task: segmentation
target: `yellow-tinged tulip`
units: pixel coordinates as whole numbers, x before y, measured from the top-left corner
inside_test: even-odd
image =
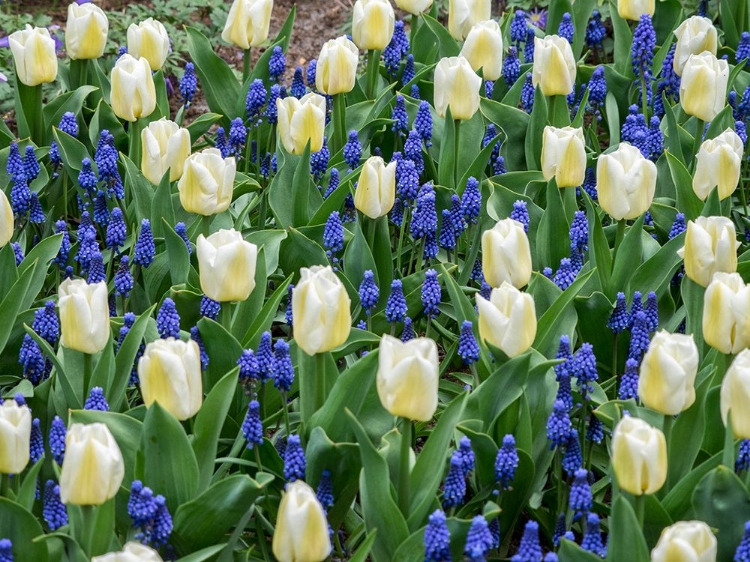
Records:
[[[737,268],[737,256],[736,251],[740,244],[736,239],[736,234],[734,225],[730,219],[720,216],[699,217],[694,221],[688,221],[684,247],[678,250],[678,255],[684,259],[685,273],[693,281],[704,287],[708,286],[716,272],[735,272]]]
[[[28,464],[30,455],[30,439],[32,424],[31,412],[27,406],[19,406],[15,400],[9,399],[0,404],[0,474],[20,474]]]
[[[473,26],[477,23],[491,19],[491,0],[449,0],[448,28],[450,33],[455,39],[461,41],[466,37]]]
[[[656,164],[645,158],[639,150],[628,143],[622,142],[615,151],[602,155],[598,158],[596,174],[600,206],[615,220],[630,219],[635,219],[647,211],[651,205],[655,193],[657,174]]]
[[[114,552],[98,556],[92,558],[91,562],[163,562],[162,558],[159,556],[158,552],[149,547],[138,542],[131,541],[125,544],[122,551]]]
[[[324,94],[331,95],[350,92],[354,87],[356,80],[357,67],[359,62],[359,53],[355,44],[344,35],[335,39],[327,41],[323,46],[319,54],[316,69],[316,88]]]
[[[393,206],[395,199],[395,184],[396,162],[394,161],[387,165],[381,157],[373,156],[368,159],[363,166],[354,196],[354,204],[357,209],[370,218],[375,219],[387,214]]]
[[[656,333],[650,343],[641,363],[638,385],[638,395],[646,406],[666,415],[674,416],[690,407],[695,402],[695,382],[699,360],[698,350],[692,335],[674,334],[662,330]]]
[[[534,299],[531,295],[520,291],[505,281],[500,287],[492,290],[488,300],[477,294],[476,301],[478,312],[478,327],[480,338],[500,349],[510,357],[514,357],[526,351],[532,344],[536,336],[537,324]]]
[[[133,122],[142,117],[146,117],[152,113],[156,107],[156,92],[150,65],[145,58],[137,59],[126,53],[119,57],[111,73],[111,84],[110,103],[115,114],[126,121]]]
[[[102,423],[83,424],[75,422],[67,431],[65,443],[65,455],[60,474],[60,498],[63,503],[75,505],[101,505],[116,495],[124,478],[124,461],[118,444],[107,426]]]
[[[170,169],[170,181],[177,181],[182,175],[185,161],[191,153],[191,141],[189,131],[185,128],[180,127],[174,122],[163,118],[157,121],[152,122],[141,131],[142,152],[141,169],[145,177],[153,183],[158,185],[166,171]]]
[[[728,413],[731,411],[731,419],[734,438],[750,439],[750,411],[747,406],[750,395],[750,349],[745,349],[736,356],[732,362],[723,379],[720,392],[720,408],[723,421],[726,426]]]
[[[503,44],[502,34],[499,24],[493,20],[488,20],[475,24],[471,29],[459,55],[467,59],[472,68],[478,72],[481,68],[484,80],[496,81],[502,74],[502,66]]]
[[[127,45],[128,53],[137,58],[145,58],[154,72],[161,69],[168,55],[170,47],[170,42],[166,29],[162,23],[152,18],[149,18],[137,24],[132,24],[128,27],[127,34]]]
[[[201,372],[200,351],[196,342],[192,340],[184,341],[170,337],[166,339],[158,339],[148,343],[138,363],[138,372],[144,404],[148,407],[155,401],[179,420],[185,420],[196,414],[200,409],[203,397]]]
[[[55,48],[55,42],[46,28],[33,27],[27,24],[25,29],[14,32],[8,38],[13,57],[18,78],[22,83],[28,86],[36,86],[40,84],[54,81],[57,75],[58,63]]]
[[[298,155],[303,153],[308,142],[310,143],[310,153],[317,152],[322,148],[325,126],[326,101],[323,96],[310,92],[298,100],[293,95],[276,101],[278,113],[278,132],[283,145],[287,152]]]
[[[377,382],[377,391],[382,405],[392,415],[418,421],[430,421],[436,411],[438,400],[439,363],[437,345],[431,338],[417,338],[404,342],[387,334],[382,336],[379,347]]]
[[[0,189],[0,248],[6,245],[12,238],[14,231],[14,220],[12,208],[8,199],[4,192]]]
[[[717,540],[707,523],[695,520],[697,521],[680,521],[664,529],[655,547],[651,552],[651,562],[717,562]]]
[[[693,190],[700,199],[705,201],[713,188],[718,186],[718,193],[720,200],[726,199],[734,192],[739,182],[744,146],[742,140],[735,131],[728,129],[715,138],[704,141],[701,145],[696,158],[696,166],[693,181]]]
[[[201,289],[205,295],[218,302],[226,302],[243,301],[247,299],[255,286],[255,274],[258,250],[256,245],[244,240],[241,233],[233,229],[222,229],[205,238],[202,234],[198,237],[196,246],[199,268]]]
[[[400,9],[415,15],[419,15],[429,10],[432,6],[434,0],[395,0],[396,6]]]
[[[482,236],[482,262],[485,279],[491,287],[500,287],[504,282],[508,282],[517,288],[527,285],[530,279],[532,270],[532,264],[529,241],[522,224],[509,218],[497,222],[493,228],[485,231]]]
[[[103,10],[92,3],[80,4],[73,2],[68,7],[67,25],[65,32],[66,52],[71,59],[95,59],[102,56],[106,45],[109,27],[107,17]]]
[[[645,14],[653,16],[655,11],[655,0],[618,0],[617,3],[618,13],[621,18],[634,21],[640,20],[640,17]]]
[[[750,346],[750,286],[746,285],[739,273],[727,273],[719,272],[714,275],[704,294],[704,305],[702,323],[703,334],[706,343],[725,354],[731,353],[736,354]]]
[[[83,279],[67,279],[60,284],[58,296],[58,305],[60,314],[61,336],[60,342],[62,346],[89,354],[93,354],[102,350],[108,342],[110,334],[108,296],[107,286],[105,282],[89,284]]]
[[[698,55],[706,50],[716,56],[718,44],[717,31],[709,18],[698,16],[692,16],[680,24],[674,32],[677,38],[674,55],[673,64],[673,68],[676,74],[681,75],[684,67],[689,57],[694,54]]]
[[[548,181],[554,177],[559,188],[572,187],[579,187],[585,179],[586,165],[586,153],[583,129],[570,127],[558,128],[545,126],[543,136],[541,157],[543,177]]]
[[[662,431],[637,418],[625,415],[614,429],[611,445],[611,463],[619,485],[621,489],[634,495],[652,494],[660,490],[666,480],[668,467],[666,441]]]
[[[300,282],[295,286],[292,296],[292,307],[294,322],[294,336],[299,347],[309,355],[329,351],[344,343],[349,336],[351,325],[350,299],[343,284],[335,274],[330,266],[314,266],[310,268],[300,268]]]
[[[446,116],[449,106],[453,120],[470,120],[479,108],[480,100],[480,95],[479,91],[482,83],[481,79],[472,68],[466,58],[460,57],[446,57],[440,60],[436,66],[434,78],[434,99],[436,112],[442,117]]]
[[[535,89],[538,85],[545,96],[562,95],[569,95],[575,87],[576,73],[576,63],[570,43],[565,39],[557,35],[550,35],[542,38],[534,37],[534,59],[532,73],[532,83]]]
[[[300,479],[287,485],[282,497],[279,507],[276,526],[273,537],[272,548],[274,555],[279,562],[321,562],[327,558],[332,548],[328,531],[328,525],[325,513],[313,489]]]
[[[206,216],[221,213],[228,208],[232,200],[234,179],[236,172],[236,162],[234,157],[222,158],[220,150],[213,148],[209,148],[189,156],[185,161],[183,171],[178,184],[181,204],[186,211]]]
[[[718,59],[711,53],[705,51],[699,54],[690,56],[684,66],[680,84],[680,102],[683,109],[688,115],[692,115],[704,121],[712,121],[725,106],[729,73],[729,68],[726,60]]]
[[[222,39],[243,49],[259,46],[268,38],[270,19],[273,6],[273,0],[234,0],[230,9],[222,34]]]
[[[390,42],[394,32],[395,20],[395,14],[389,0],[357,0],[354,5],[352,16],[352,38],[357,47],[364,50],[383,50]]]

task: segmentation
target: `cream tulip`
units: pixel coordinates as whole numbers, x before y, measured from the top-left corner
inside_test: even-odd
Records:
[[[330,266],[314,266],[310,268],[300,268],[300,280],[295,287],[292,294],[292,309],[294,321],[294,336],[299,347],[308,355],[329,351],[342,344],[347,340],[351,327],[350,299],[343,284],[335,274]]]
[[[718,195],[720,200],[730,197],[735,190],[739,182],[744,149],[744,144],[738,134],[731,129],[726,129],[723,133],[712,139],[707,140],[702,143],[696,157],[696,166],[692,184],[693,190],[700,199],[705,201],[714,187],[718,187]]]
[[[457,40],[461,41],[467,36],[473,26],[477,23],[491,19],[491,0],[450,0],[449,4],[448,21],[448,28],[451,35]]]
[[[31,412],[27,406],[20,406],[15,400],[7,399],[0,406],[0,477],[4,474],[20,474],[28,464],[30,456],[30,439],[32,424]]]
[[[8,199],[4,192],[0,189],[0,248],[6,245],[11,240],[14,233],[14,220],[12,208]]]
[[[377,391],[382,405],[391,415],[417,421],[430,421],[435,413],[438,403],[439,364],[437,345],[431,338],[415,338],[405,343],[387,334],[382,336],[379,347],[377,379]]]
[[[528,284],[532,271],[532,264],[529,240],[522,224],[509,218],[497,222],[493,228],[485,231],[481,237],[482,251],[482,265],[486,282],[492,287],[499,287],[505,282],[509,282],[518,289]]]
[[[750,346],[750,286],[745,284],[740,274],[719,272],[714,275],[704,294],[704,302],[702,322],[703,335],[706,343],[725,354],[731,353],[736,354]]]
[[[158,552],[147,546],[135,541],[132,541],[125,544],[122,551],[113,552],[91,558],[91,562],[163,562],[162,558],[159,556]]]
[[[158,185],[168,168],[170,170],[169,181],[177,181],[182,175],[185,161],[191,153],[191,142],[189,130],[182,128],[174,122],[163,118],[157,121],[152,122],[142,130],[141,135],[142,152],[141,169],[144,176],[154,184]]]
[[[530,294],[521,292],[508,282],[504,282],[500,287],[492,290],[488,300],[477,294],[476,301],[478,312],[478,329],[480,338],[500,349],[511,358],[519,355],[531,347],[536,336],[537,324],[534,299]]]
[[[60,475],[60,499],[64,504],[81,505],[101,505],[116,495],[124,478],[124,461],[118,444],[107,426],[102,423],[83,424],[75,423],[68,428],[65,441],[65,454]]]
[[[321,151],[325,128],[326,101],[323,96],[310,92],[298,100],[293,95],[276,101],[278,113],[278,128],[279,136],[286,151],[292,154],[298,155],[303,153],[308,142],[310,143],[310,153]]]
[[[643,420],[629,416],[624,416],[614,429],[611,445],[611,463],[618,483],[621,489],[634,495],[652,494],[658,491],[666,481],[667,473],[667,454],[666,441],[662,431],[651,426]]]
[[[683,69],[680,85],[680,102],[684,112],[705,121],[712,121],[726,105],[727,88],[729,73],[728,61],[722,59],[718,59],[711,53],[705,51],[697,55],[690,55]]]
[[[678,255],[684,259],[685,273],[693,281],[704,287],[708,286],[712,279],[714,274],[718,272],[735,272],[737,268],[737,256],[736,251],[740,244],[736,239],[736,234],[734,225],[730,219],[720,216],[699,217],[694,221],[688,221],[685,237],[685,246],[678,251]]]
[[[383,50],[390,42],[394,32],[395,20],[395,14],[389,0],[356,0],[352,14],[352,38],[357,47],[363,50]]]
[[[354,199],[355,207],[365,215],[372,219],[376,219],[387,214],[393,206],[395,199],[395,184],[396,162],[394,161],[386,165],[381,157],[373,156],[368,159],[363,166],[356,189]]]
[[[136,122],[139,118],[149,116],[156,107],[156,92],[150,65],[145,58],[137,59],[126,53],[119,57],[111,73],[111,84],[110,103],[115,114],[120,118],[130,122]]]
[[[614,220],[635,219],[646,212],[650,207],[654,197],[656,186],[657,172],[656,165],[651,161],[645,158],[638,149],[628,143],[622,142],[615,151],[599,156],[596,170],[599,204]]]
[[[356,80],[359,61],[359,52],[356,45],[344,35],[335,39],[327,41],[323,46],[317,59],[315,80],[317,90],[328,95],[332,95],[350,92],[354,87]]]
[[[54,81],[57,77],[58,63],[55,48],[55,42],[46,28],[34,27],[27,24],[25,29],[14,32],[8,38],[9,44],[13,57],[18,78],[22,83],[28,86],[33,86]]]
[[[500,78],[502,74],[503,39],[499,24],[493,20],[487,20],[474,25],[467,36],[459,56],[466,58],[473,70],[478,72],[481,68],[483,79],[494,81]]]
[[[201,287],[204,294],[215,301],[222,302],[245,301],[255,287],[255,274],[258,250],[256,245],[244,240],[241,233],[233,229],[222,229],[206,237],[199,235],[196,243]]]
[[[681,75],[684,67],[689,57],[694,54],[697,55],[705,51],[709,52],[715,56],[717,52],[718,42],[717,31],[711,20],[705,17],[697,16],[692,16],[681,23],[674,32],[677,38],[673,61],[673,68],[676,74]]]
[[[617,0],[618,13],[621,18],[633,21],[639,21],[642,15],[646,15],[653,16],[655,11],[655,0]]]
[[[178,183],[178,189],[182,206],[186,211],[206,216],[221,213],[228,208],[232,200],[236,170],[236,162],[234,157],[222,158],[220,150],[213,148],[209,148],[189,156],[185,161],[182,174]]]
[[[156,402],[180,421],[188,419],[195,415],[201,408],[203,396],[200,351],[196,342],[192,340],[184,341],[170,337],[166,339],[157,339],[147,344],[142,356],[138,362],[138,372],[144,404],[149,407]]]
[[[434,100],[436,112],[442,117],[446,116],[448,107],[450,107],[452,120],[470,120],[479,108],[480,100],[480,89],[482,81],[472,68],[466,58],[460,57],[447,57],[440,60],[435,68],[434,83]]]
[[[271,14],[273,7],[273,0],[234,0],[232,4],[221,36],[224,41],[235,45],[243,49],[247,49],[261,45],[268,38]]]
[[[152,71],[156,71],[162,68],[169,53],[170,47],[170,41],[166,29],[162,23],[152,18],[149,18],[137,24],[132,24],[128,27],[127,34],[127,49],[129,54],[136,58],[145,58],[148,62]]]
[[[275,558],[280,562],[322,562],[331,554],[332,547],[328,530],[328,524],[325,512],[316,495],[315,491],[303,481],[297,480],[286,485],[286,487],[279,505],[277,520],[272,542],[272,548]]]
[[[750,439],[750,411],[747,406],[750,395],[750,349],[745,349],[735,357],[723,378],[720,391],[720,409],[723,422],[726,426],[729,412],[731,411],[732,430],[735,438]]]
[[[651,562],[717,562],[717,540],[708,524],[697,521],[680,521],[668,527],[664,528],[655,547],[651,552]]]
[[[581,186],[585,178],[586,168],[586,156],[585,141],[582,128],[565,127],[561,128],[546,126],[543,133],[541,158],[542,162],[542,171],[544,178],[548,181],[554,177],[559,188],[576,187]]]
[[[94,59],[102,57],[106,44],[109,26],[107,17],[103,10],[93,3],[80,4],[73,2],[68,7],[67,23],[65,34],[66,52],[71,59]]]
[[[102,350],[107,345],[110,335],[108,295],[107,285],[104,281],[90,285],[83,279],[66,279],[60,285],[58,295],[58,304],[60,316],[61,337],[60,342],[64,347],[90,354],[94,354]]]
[[[565,39],[557,35],[549,35],[542,38],[534,37],[534,60],[532,70],[532,83],[535,89],[538,85],[545,96],[562,95],[567,95],[574,91],[577,67],[570,43]]]
[[[665,415],[674,416],[689,408],[695,402],[695,382],[699,361],[698,351],[692,335],[674,334],[661,330],[654,335],[642,360],[638,385],[638,395],[644,405]]]
[[[432,6],[434,0],[395,0],[396,6],[400,9],[405,11],[413,15],[419,15],[429,10]]]

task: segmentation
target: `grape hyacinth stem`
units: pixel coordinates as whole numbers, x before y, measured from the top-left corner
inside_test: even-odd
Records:
[[[412,438],[412,421],[406,418],[401,418],[402,431],[401,432],[401,445],[400,449],[398,491],[398,505],[404,517],[408,519],[409,511],[409,469]]]

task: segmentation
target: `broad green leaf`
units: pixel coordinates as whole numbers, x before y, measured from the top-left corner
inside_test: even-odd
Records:
[[[37,562],[46,562],[48,558],[48,550],[46,544],[33,540],[43,535],[42,527],[32,513],[20,505],[4,497],[0,497],[0,527],[3,537],[10,540],[12,544],[12,552],[16,560],[25,560]]]
[[[649,551],[644,536],[633,508],[623,495],[619,495],[613,503],[611,515],[609,521],[610,538],[607,549],[607,562],[629,562],[634,560],[645,561],[649,559]]]

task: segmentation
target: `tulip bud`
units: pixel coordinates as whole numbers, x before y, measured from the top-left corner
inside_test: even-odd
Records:
[[[141,171],[146,178],[153,183],[158,185],[166,171],[170,169],[170,181],[177,181],[182,175],[185,161],[191,152],[191,143],[189,131],[185,128],[181,128],[174,122],[163,118],[149,124],[141,133],[142,152]]]
[[[156,92],[152,74],[148,61],[144,58],[137,59],[126,53],[119,57],[111,73],[111,84],[110,103],[115,114],[120,118],[133,123],[142,117],[146,117],[152,113],[156,107]]]
[[[200,409],[203,400],[200,351],[196,342],[192,340],[184,341],[172,338],[154,340],[147,345],[138,363],[138,372],[144,404],[148,407],[155,401],[180,421],[188,419],[196,414]]]
[[[221,36],[223,40],[244,49],[261,45],[268,37],[271,13],[273,6],[273,0],[235,0],[232,4]]]
[[[14,220],[12,208],[8,199],[4,192],[0,189],[0,248],[6,245],[11,239],[14,233]]]
[[[536,336],[537,324],[534,299],[530,294],[521,292],[508,282],[504,282],[500,287],[491,291],[489,301],[478,294],[476,300],[478,315],[478,327],[480,338],[500,349],[511,358],[519,355],[531,347]]]
[[[189,156],[185,161],[183,171],[178,184],[181,204],[186,211],[206,216],[221,213],[228,208],[232,200],[236,167],[235,157],[222,158],[220,150],[213,148],[209,148]]]
[[[170,48],[170,42],[166,29],[162,23],[152,18],[149,18],[137,24],[132,24],[128,27],[127,34],[127,49],[129,54],[135,58],[145,58],[148,62],[152,71],[156,71],[162,68],[168,55]]]
[[[332,549],[328,529],[328,524],[325,512],[316,495],[315,491],[302,480],[297,480],[287,485],[279,506],[276,527],[274,532],[272,546],[273,554],[279,562],[323,562],[329,555]]]
[[[617,3],[618,13],[621,18],[633,21],[639,21],[642,15],[647,14],[653,17],[655,10],[655,0],[618,0]]]
[[[286,151],[292,154],[302,154],[308,142],[310,143],[310,153],[319,152],[322,148],[325,126],[326,101],[323,96],[310,92],[298,100],[293,95],[276,101],[278,113],[278,126],[279,136]]]
[[[746,285],[739,273],[726,273],[720,272],[714,274],[705,292],[702,325],[704,340],[711,346],[725,354],[731,353],[736,354],[750,346],[750,286]]]
[[[482,236],[482,263],[485,279],[491,287],[500,287],[504,282],[508,282],[517,288],[527,285],[530,279],[532,270],[532,264],[529,241],[522,224],[509,218],[497,222],[493,228],[485,231]]]
[[[437,345],[431,338],[416,338],[405,342],[388,335],[382,335],[379,347],[377,382],[377,391],[382,405],[392,415],[418,421],[430,421],[437,409],[438,399],[439,364]]]
[[[467,60],[463,56],[458,57],[447,57],[440,60],[436,66],[434,78],[434,99],[436,112],[442,117],[446,117],[448,106],[451,111],[451,117],[455,120],[470,120],[479,108],[480,100],[479,92],[482,82],[481,78],[476,74]]]
[[[405,11],[413,15],[419,15],[429,10],[432,6],[434,0],[395,0],[396,6],[400,9]]]
[[[692,16],[680,24],[674,32],[677,38],[674,55],[673,64],[673,68],[676,74],[681,75],[684,67],[689,57],[694,54],[697,55],[705,51],[709,52],[715,56],[717,52],[718,41],[716,28],[713,25],[711,20],[705,17],[696,16]]]
[[[28,464],[30,455],[30,439],[32,424],[31,412],[27,406],[19,406],[15,400],[9,399],[0,404],[0,474],[20,474]]]
[[[618,483],[621,489],[634,495],[652,494],[658,491],[666,481],[667,473],[667,456],[666,441],[662,431],[651,426],[643,420],[629,416],[624,416],[614,429],[611,445],[611,463]]]
[[[386,165],[381,157],[373,156],[368,159],[363,166],[355,193],[354,202],[356,208],[371,219],[375,219],[385,215],[392,209],[395,199],[395,185],[396,161]]]
[[[118,444],[107,426],[102,423],[83,424],[77,423],[71,425],[67,432],[65,442],[65,455],[60,474],[60,498],[63,503],[75,505],[101,505],[116,495],[124,478],[124,461]]]
[[[658,541],[651,553],[651,562],[717,562],[717,540],[708,524],[702,521],[680,521],[670,526],[664,528]]]
[[[330,266],[314,266],[310,268],[300,268],[300,282],[295,286],[292,295],[292,315],[294,319],[294,333],[297,344],[308,355],[329,351],[344,343],[349,336],[351,325],[350,299],[343,284],[335,274]]]
[[[36,86],[40,84],[55,81],[57,74],[58,64],[54,41],[46,28],[32,27],[27,24],[25,29],[14,32],[8,38],[9,43],[13,56],[18,78],[22,83],[28,86]]]
[[[389,0],[356,0],[353,8],[352,21],[352,38],[357,47],[364,50],[383,50],[390,42],[394,32],[395,14]]]
[[[131,541],[125,544],[122,551],[113,552],[91,558],[91,562],[163,562],[162,558],[159,556],[158,552],[149,547],[138,542]]]
[[[92,3],[80,4],[73,2],[68,7],[67,26],[65,32],[66,52],[71,59],[94,59],[102,57],[106,44],[109,26],[107,17],[101,8]]]
[[[549,180],[554,177],[559,188],[572,187],[579,187],[585,179],[586,165],[586,157],[585,142],[582,128],[575,128],[571,127],[557,128],[550,126],[545,126],[543,135],[541,156],[542,162],[542,170],[545,180]]]
[[[715,138],[704,141],[701,145],[696,158],[696,166],[693,181],[693,190],[700,199],[705,201],[713,188],[718,186],[718,193],[720,201],[730,197],[736,188],[739,182],[744,146],[742,140],[735,131],[728,129]]]
[[[58,305],[60,313],[61,337],[60,342],[62,346],[89,354],[94,354],[102,350],[108,344],[110,333],[108,295],[107,285],[104,281],[94,284],[89,284],[83,279],[66,279],[61,283],[59,288]]]
[[[359,53],[355,44],[345,36],[342,36],[324,43],[317,60],[315,80],[317,89],[324,94],[331,95],[350,92],[354,88],[359,60]]]
[[[614,220],[635,219],[647,211],[651,205],[655,193],[657,174],[656,164],[645,158],[639,150],[628,143],[622,142],[615,151],[599,156],[596,170],[599,204]]]
[[[471,29],[459,55],[465,57],[472,68],[478,72],[481,68],[484,80],[496,81],[502,74],[502,63],[503,45],[502,34],[499,24],[493,20],[488,20],[475,24]]]
[[[222,229],[206,237],[199,235],[196,243],[201,287],[203,293],[214,301],[223,302],[245,301],[255,287],[255,274],[257,258],[257,246],[244,240],[241,233],[233,229]]]
[[[695,401],[695,382],[699,360],[698,351],[692,335],[674,334],[662,330],[655,334],[642,360],[638,385],[638,395],[645,405],[665,415],[674,416],[690,407]]]
[[[750,396],[750,349],[745,349],[738,354],[732,362],[723,379],[720,392],[720,408],[723,422],[726,426],[728,415],[731,409],[732,430],[735,438],[750,439],[750,412],[747,407]]]
[[[676,252],[684,259],[685,273],[693,281],[704,287],[708,286],[715,272],[735,272],[737,268],[737,259],[736,250],[740,245],[736,238],[735,227],[730,219],[720,216],[712,217],[699,217],[694,221],[688,221],[685,237],[685,246]]]
[[[729,69],[727,61],[722,59],[718,59],[711,52],[703,52],[697,55],[690,55],[683,68],[680,86],[680,102],[683,109],[688,115],[692,115],[704,121],[712,121],[726,105],[726,100]]]
[[[569,95],[575,87],[576,73],[576,63],[570,43],[565,39],[557,35],[550,35],[543,38],[534,37],[534,59],[532,71],[532,83],[535,89],[538,85],[545,96],[562,95]]]
[[[449,4],[448,23],[448,28],[450,33],[456,40],[460,41],[464,39],[476,23],[482,22],[491,19],[491,0],[450,0]]]

